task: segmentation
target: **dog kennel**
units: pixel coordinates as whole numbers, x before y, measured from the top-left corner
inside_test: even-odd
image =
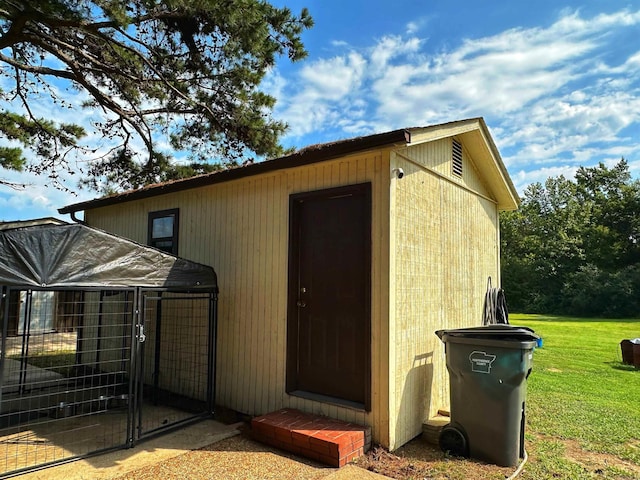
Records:
[[[211,267],[188,261],[81,224],[38,226],[0,230],[0,323],[2,330],[0,357],[0,478],[117,448],[126,448],[145,437],[213,413],[215,397],[215,355],[218,288],[216,274]]]

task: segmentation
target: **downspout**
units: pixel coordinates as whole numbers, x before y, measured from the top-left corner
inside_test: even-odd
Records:
[[[87,222],[76,217],[77,210],[76,212],[75,210],[70,212],[70,216],[72,220],[76,223],[83,225],[87,225]]]

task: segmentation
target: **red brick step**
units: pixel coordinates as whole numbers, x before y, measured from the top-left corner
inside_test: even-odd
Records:
[[[309,414],[293,409],[283,409],[265,415],[253,418],[251,423],[253,439],[305,457],[336,467],[341,467],[362,455],[371,447],[371,428],[322,416]]]

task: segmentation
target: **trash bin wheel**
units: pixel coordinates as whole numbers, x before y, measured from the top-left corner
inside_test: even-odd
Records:
[[[439,445],[442,450],[454,456],[465,457],[469,457],[469,449],[466,435],[459,429],[451,425],[447,425],[442,430],[439,436]]]

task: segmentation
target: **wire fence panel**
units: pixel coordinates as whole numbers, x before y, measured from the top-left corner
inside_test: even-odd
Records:
[[[0,477],[6,476],[106,450],[125,447],[146,436],[211,413],[213,408],[212,388],[214,341],[212,295],[138,289],[104,290],[30,290],[4,287],[0,305],[2,336],[0,356]]]
[[[38,291],[9,289],[3,309],[3,332],[0,368],[0,474],[26,469],[124,445],[128,440],[131,344],[134,298],[134,291]]]
[[[142,406],[138,420],[138,436],[142,437],[155,431],[208,413],[210,409],[208,394],[210,383],[210,367],[209,363],[210,347],[209,329],[210,321],[210,296],[206,294],[190,294],[171,292],[144,292],[143,297],[143,313],[141,322],[146,340],[141,345],[141,370],[139,378]]]

